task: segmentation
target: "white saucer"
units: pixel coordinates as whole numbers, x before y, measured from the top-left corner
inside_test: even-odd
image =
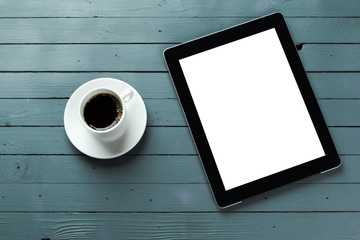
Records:
[[[132,149],[140,140],[146,128],[147,114],[145,105],[139,93],[131,86],[123,81],[111,78],[99,78],[88,82],[79,87],[72,95],[68,101],[65,109],[64,118],[64,123],[66,134],[73,145],[80,151],[87,155],[95,158],[104,159],[114,158],[123,155]],[[127,104],[127,128],[124,134],[118,139],[113,142],[105,143],[96,138],[90,134],[80,121],[79,116],[79,102],[86,93],[97,87],[107,87],[120,94],[124,91],[129,88],[134,92],[134,96]]]

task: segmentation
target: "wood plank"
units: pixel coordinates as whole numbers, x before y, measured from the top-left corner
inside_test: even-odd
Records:
[[[69,98],[74,91],[83,84],[93,79],[105,77],[109,77],[122,80],[133,86],[140,94],[144,98],[176,98],[176,95],[168,73],[107,73],[96,72],[64,73],[4,73],[0,73],[0,98]]]
[[[82,239],[86,240],[101,239],[185,239],[202,240],[207,239],[212,240],[225,239],[258,239],[301,240],[306,239],[311,240],[326,239],[330,240],[347,239],[356,239],[358,235],[358,220],[360,216],[358,212],[350,213],[232,213],[115,213],[111,214],[101,213],[2,213],[0,217],[0,229],[3,240],[26,239]]]
[[[209,188],[207,184],[0,184],[0,211],[49,211],[112,212],[189,212],[195,211],[199,212],[218,211]],[[247,200],[241,204],[228,210],[233,211],[330,211],[358,211],[359,194],[360,184],[297,184],[293,183]]]
[[[110,184],[117,183],[121,184],[134,183],[207,183],[199,160],[197,156],[141,156],[135,155],[129,156],[125,156],[120,159],[101,161],[84,156],[51,156],[15,155],[0,155],[0,183],[67,183],[92,184],[105,183]]]
[[[68,99],[0,99],[1,112],[0,113],[0,126],[64,126],[63,118],[64,112]],[[187,125],[183,116],[180,105],[177,99],[144,99],[147,110],[148,119],[147,126],[185,126]]]
[[[2,127],[0,133],[0,154],[80,154],[70,142],[67,137],[63,127]],[[147,127],[144,135],[139,143],[133,150],[128,153],[132,154],[197,154],[189,131],[187,127]]]
[[[0,126],[63,126],[63,115],[67,99],[0,99],[1,112],[0,115]],[[329,126],[360,126],[360,111],[356,111],[360,108],[360,99],[333,100],[322,99],[318,101],[326,121]],[[148,126],[187,126],[186,122],[179,103],[177,99],[144,99],[148,114]]]
[[[0,127],[0,154],[80,154],[71,144],[67,138],[63,127]],[[129,153],[134,154],[197,154],[188,127],[147,127],[144,135],[139,144]],[[360,127],[330,127],[330,132],[337,148],[339,154],[360,154]]]
[[[162,55],[164,49],[171,46],[171,44],[156,44],[152,45],[146,44],[132,44],[120,45],[116,44],[104,45],[99,45],[93,44],[91,45],[0,45],[0,56],[7,56],[7,58],[0,58],[0,71],[166,71],[166,67]]]
[[[0,98],[69,98],[73,92],[82,84],[92,79],[103,77],[111,77],[123,80],[136,88],[143,98],[177,98],[168,73],[104,73],[100,72],[60,73],[48,73],[44,72],[38,73],[8,73],[0,72]],[[316,96],[319,98],[360,98],[360,73],[307,73]]]
[[[324,44],[326,45],[318,44],[305,44],[299,52],[303,64],[306,71],[357,71],[359,68],[352,64],[353,62],[357,62],[357,57],[360,53],[360,45],[356,44]]]
[[[9,183],[31,183],[98,184],[140,184],[161,183],[165,184],[174,183],[207,183],[200,161],[199,156],[159,156],[153,155],[141,156],[137,155],[125,156],[120,159],[101,161],[82,156],[73,155],[69,156],[55,156],[51,155],[47,156],[21,155],[0,155],[0,164],[1,168],[0,181],[2,184]],[[358,173],[360,166],[360,156],[341,156],[342,166],[335,170],[322,175],[316,175],[299,181],[299,183],[360,183],[360,177]]]
[[[196,156],[130,155],[104,163],[80,155],[68,142],[62,128],[54,127],[0,127],[0,153],[21,155],[0,155],[0,212],[0,225],[1,239],[230,239],[355,239],[359,236],[358,223],[358,156],[344,156],[345,160],[343,167],[327,176],[308,178],[305,183],[337,183],[333,184],[293,184],[258,197],[225,213],[220,212],[215,205]],[[327,43],[358,43],[357,18],[323,18],[323,16],[358,16],[359,2],[353,1],[343,3],[321,0],[313,4],[305,2],[276,0],[268,1],[231,0],[227,2],[202,0],[195,2],[188,0],[150,1],[100,0],[75,1],[63,0],[61,4],[49,1],[32,2],[21,0],[16,3],[4,0],[0,9],[0,25],[2,20],[14,23],[19,20],[24,33],[12,33],[10,27],[5,27],[10,34],[9,43],[34,40],[44,43],[49,40],[58,41],[76,39],[82,39],[86,43],[106,42],[121,37],[124,42],[140,42],[141,38],[148,43],[159,39],[186,38],[177,27],[178,35],[169,28],[177,23],[190,28],[193,21],[194,36],[231,23],[234,19],[215,21],[202,29],[200,23],[210,19],[197,20],[197,16],[259,16],[278,9],[291,17],[306,16],[320,16],[302,22],[295,18],[290,18],[294,23],[291,28],[296,41],[304,36]],[[80,84],[91,78],[79,78],[85,76],[101,75],[130,76],[126,81],[132,81],[144,98],[176,98],[167,73],[140,73],[136,71],[166,71],[162,64],[161,49],[143,51],[151,54],[134,58],[141,50],[125,46],[121,51],[122,60],[113,60],[115,46],[109,51],[92,44],[89,48],[59,53],[63,48],[56,45],[51,50],[29,46],[31,50],[0,51],[1,56],[10,56],[9,64],[0,62],[8,71],[55,71],[50,73],[0,73],[0,98],[26,98],[45,98],[67,98]],[[359,71],[357,64],[358,46],[352,46],[345,50],[336,48],[331,44],[325,49],[319,47],[308,49],[306,44],[301,52],[304,62],[308,61],[307,71]],[[168,150],[177,154],[194,151],[186,128],[159,128],[149,127],[143,142],[130,154],[159,154]],[[315,81],[311,80],[318,98],[359,98],[359,73],[314,73]],[[326,100],[321,103],[322,109],[331,109],[324,116],[347,126],[357,123],[357,103],[335,102]],[[359,128],[331,128],[338,148],[345,152],[359,152]],[[179,121],[179,115],[163,117],[168,106],[158,106],[160,112],[151,112],[150,124],[157,124],[169,119],[164,125]],[[95,71],[135,71],[135,73],[93,73],[57,73],[56,71]],[[123,22],[134,22],[132,35],[124,30],[121,34],[115,26],[124,26]],[[64,149],[70,155],[28,156],[20,154],[63,154]],[[15,19],[19,17],[50,17],[45,19]],[[72,19],[51,17],[93,17],[101,18]],[[183,178],[188,183],[198,179],[201,184],[183,184]],[[43,121],[30,113],[31,121]],[[14,76],[15,81],[3,80],[5,76]],[[65,209],[71,209],[69,213],[53,213]],[[67,100],[39,100],[40,104],[50,101],[65,101]],[[56,121],[61,119],[61,112],[56,112]],[[93,24],[92,28],[86,24],[89,19]],[[156,101],[151,100],[150,105],[156,107]],[[58,22],[59,26],[54,26],[48,22]],[[33,23],[48,20],[47,24]],[[73,33],[70,28],[69,22],[73,22]],[[144,63],[144,70],[137,70]],[[144,75],[151,78],[138,79]],[[71,178],[70,173],[79,174]],[[10,20],[3,17],[16,17]],[[59,59],[54,60],[51,54]]]
[[[99,0],[79,1],[63,0],[61,4],[51,1],[32,2],[31,4],[25,0],[18,0],[15,8],[12,1],[4,1],[0,10],[0,16],[5,17],[107,17],[195,17],[214,16],[218,17],[247,16],[259,16],[275,12],[281,12],[287,16],[337,16],[358,16],[358,10],[360,7],[359,1],[347,1],[340,3],[336,0],[322,0],[315,3],[311,3],[300,1],[291,1],[275,0],[271,1],[253,0],[236,0],[220,1],[220,0],[209,2],[205,0],[196,1],[186,0],[179,1],[175,0],[164,1],[160,0],[151,1],[143,0],[134,1],[128,0],[111,0],[103,1]]]
[[[317,98],[360,98],[360,73],[307,73],[308,77],[311,84],[314,92]]]
[[[318,102],[328,126],[359,126],[360,122],[360,114],[358,110],[360,107],[360,99],[352,100],[347,99],[345,100],[319,100]]]
[[[170,18],[165,20],[161,18],[92,18],[88,19],[80,18],[59,18],[9,19],[0,19],[0,27],[3,31],[0,37],[0,43],[108,43],[180,43],[230,27],[250,20],[253,18],[217,18]],[[356,18],[287,18],[286,21],[291,32],[295,42],[306,43],[359,43],[360,33],[358,26],[360,25],[360,19]]]
[[[113,44],[107,45],[98,45],[94,44],[92,45],[4,45],[0,46],[0,56],[7,56],[7,58],[0,58],[0,71],[165,71],[166,67],[162,55],[163,50],[172,45],[168,44],[158,44],[152,45],[144,44],[134,45],[130,44],[122,45]]]
[[[153,71],[167,71],[162,54],[163,50],[174,44],[107,44],[103,45],[89,44],[76,44],[74,45],[0,45],[0,56],[7,56],[7,58],[0,58],[0,71]],[[307,71],[359,71],[360,67],[357,61],[360,54],[360,44],[305,44],[299,53],[303,61],[304,66]]]
[[[329,130],[337,150],[339,154],[360,154],[360,128],[351,128],[353,127],[348,128],[344,127],[345,128],[339,127],[341,128],[331,128],[330,126]]]

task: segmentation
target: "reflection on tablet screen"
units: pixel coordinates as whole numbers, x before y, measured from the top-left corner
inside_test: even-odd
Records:
[[[275,28],[181,59],[180,63],[219,171],[226,190],[236,187],[326,155],[325,154],[298,87],[276,32]]]

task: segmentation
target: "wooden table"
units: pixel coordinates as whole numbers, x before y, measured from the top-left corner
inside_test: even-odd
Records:
[[[150,1],[110,0],[56,1],[0,0],[0,9],[0,236],[2,240],[33,239],[230,239],[360,239],[360,233],[360,49],[360,1],[340,1],[230,0],[226,1],[206,0],[158,0]],[[162,51],[168,47],[276,11],[283,12],[295,42],[300,43],[300,55],[344,165],[339,169],[323,176],[315,176],[256,197],[234,208],[220,212],[214,202],[163,60]],[[64,131],[63,118],[65,105],[72,92],[85,82],[98,77],[112,77],[124,80],[136,88],[144,99],[148,112],[148,125],[144,136],[140,143],[125,156],[111,160],[97,160],[84,156],[71,145]]]

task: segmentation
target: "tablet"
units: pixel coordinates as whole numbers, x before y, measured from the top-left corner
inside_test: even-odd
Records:
[[[340,160],[317,102],[283,17],[279,12],[164,50],[164,56],[172,79],[214,196],[218,206],[224,208],[240,202],[249,197],[314,174],[324,172],[340,165]]]

